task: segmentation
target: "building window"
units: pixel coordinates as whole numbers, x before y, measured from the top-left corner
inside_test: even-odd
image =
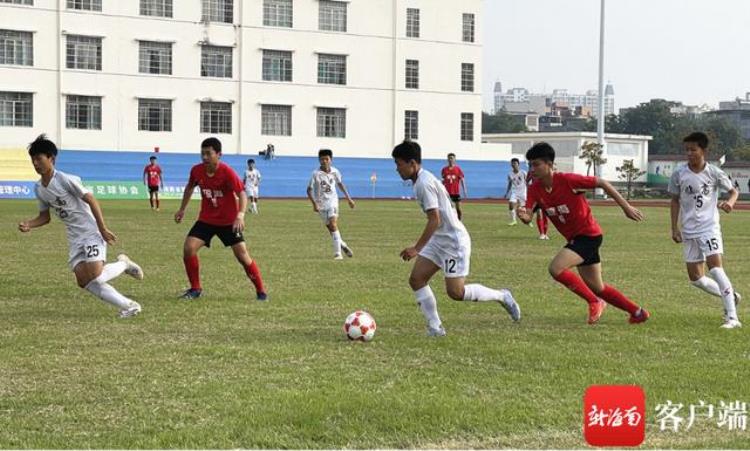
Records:
[[[347,31],[347,3],[342,1],[320,0],[319,3],[319,30],[345,32]]]
[[[139,99],[138,112],[138,130],[143,131],[172,131],[172,101],[167,99]]]
[[[318,56],[318,83],[325,84],[331,84],[346,85],[346,55],[320,54]]]
[[[418,140],[418,111],[412,110],[405,110],[404,136],[405,140]]]
[[[18,65],[33,66],[33,34],[30,32],[7,30],[0,30],[0,64],[13,65]]]
[[[342,108],[317,108],[317,137],[329,137],[346,138],[346,110]]]
[[[218,46],[204,45],[202,47],[201,70],[201,77],[207,77],[232,78],[232,47],[222,47]]]
[[[71,69],[95,70],[102,71],[102,38],[76,35],[68,35],[66,43],[66,68]]]
[[[0,126],[21,127],[33,127],[33,94],[21,92],[0,92]]]
[[[173,15],[173,0],[140,0],[140,15],[145,16],[167,17],[172,19]]]
[[[33,7],[33,0],[0,0],[0,3],[21,4],[19,5],[32,5]]]
[[[172,43],[167,43],[144,41],[139,41],[139,72],[150,74],[161,74],[172,75]]]
[[[474,92],[474,64],[470,63],[462,63],[461,68],[461,91],[468,92]]]
[[[419,89],[419,60],[406,60],[405,77],[405,89]]]
[[[280,27],[293,28],[293,4],[292,0],[264,0],[263,7],[263,25],[266,26]]]
[[[232,104],[227,102],[201,102],[201,122],[200,133],[225,134],[232,134]]]
[[[461,113],[461,141],[474,141],[474,113]]]
[[[66,96],[66,128],[71,129],[78,129],[101,130],[102,98],[100,97],[72,95]]]
[[[202,21],[207,22],[212,22],[233,23],[233,0],[202,0]]]
[[[291,82],[292,80],[293,69],[292,64],[292,52],[288,51],[263,50],[262,71],[262,79],[265,81],[276,81]]]
[[[285,105],[262,105],[262,118],[261,131],[262,135],[291,136],[292,124],[292,107]]]
[[[407,37],[418,38],[420,37],[420,10],[415,8],[407,8],[406,34]]]
[[[463,13],[463,19],[462,38],[463,42],[475,42],[475,15],[470,13]]]
[[[98,11],[102,11],[102,0],[67,0],[67,8],[70,9],[81,10]]]

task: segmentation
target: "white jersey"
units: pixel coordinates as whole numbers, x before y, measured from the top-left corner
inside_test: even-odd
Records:
[[[337,184],[342,183],[342,177],[340,172],[336,168],[331,167],[329,172],[325,172],[318,168],[312,174],[308,187],[312,189],[312,196],[318,206],[321,210],[325,210],[333,208],[338,208],[339,200],[337,190]]]
[[[426,212],[429,210],[438,209],[441,222],[440,226],[434,233],[430,240],[447,241],[456,242],[468,237],[468,233],[464,225],[458,218],[457,214],[452,205],[451,200],[444,186],[433,174],[426,170],[420,169],[413,187],[414,194],[422,210]]]
[[[508,175],[508,181],[510,184],[511,190],[511,194],[519,197],[526,198],[527,190],[527,186],[528,186],[526,181],[527,175],[525,171],[521,170],[517,173],[513,173],[512,169]]]
[[[261,174],[257,168],[250,170],[245,170],[244,179],[245,177],[245,189],[253,188],[258,186],[261,180]]]
[[[717,206],[720,190],[727,191],[733,189],[732,183],[724,172],[716,166],[706,163],[704,169],[698,173],[693,172],[686,164],[676,169],[672,175],[668,187],[669,194],[679,196],[680,210],[680,218],[682,234],[685,239],[699,238],[707,234],[720,233],[719,214]]]
[[[35,192],[38,202],[40,211],[47,211],[51,208],[65,225],[68,240],[70,244],[97,237],[101,240],[101,235],[90,207],[82,198],[90,191],[83,186],[79,177],[55,170],[47,187],[43,186],[40,179],[35,186]]]

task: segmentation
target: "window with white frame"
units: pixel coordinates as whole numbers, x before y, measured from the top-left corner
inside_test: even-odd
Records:
[[[29,32],[0,29],[0,64],[13,65],[18,65],[33,66],[33,33]]]
[[[262,105],[262,118],[261,131],[262,135],[291,136],[292,132],[292,107],[288,105]]]
[[[406,60],[405,73],[405,89],[419,89],[419,60]]]
[[[228,102],[218,102],[208,101],[206,102],[201,102],[200,113],[200,133],[225,134],[232,134],[232,104]]]
[[[460,128],[461,132],[461,141],[474,141],[474,113],[461,113],[461,124]]]
[[[22,92],[4,92],[0,91],[0,126],[13,127],[33,127],[33,94]]]
[[[172,44],[168,43],[147,41],[139,41],[139,72],[150,74],[161,74],[172,75]]]
[[[71,129],[102,130],[101,120],[102,114],[102,97],[74,95],[66,95],[66,128]]]
[[[210,22],[233,23],[233,0],[202,0],[202,21],[206,22]]]
[[[71,69],[95,70],[102,71],[102,37],[97,37],[74,35],[67,35],[66,40],[66,68]]]
[[[266,26],[280,27],[293,28],[293,0],[263,0],[263,25]]]
[[[0,0],[0,3],[21,4],[19,5],[32,5],[33,7],[33,0]]]
[[[172,131],[172,101],[168,99],[138,99],[138,130],[143,131]]]
[[[262,67],[262,79],[265,81],[276,81],[291,82],[293,74],[292,57],[292,52],[288,51],[267,50],[263,50]]]
[[[232,78],[232,58],[233,48],[229,47],[206,45],[202,45],[201,72],[201,77],[208,77]]]
[[[346,110],[342,108],[327,108],[319,107],[317,110],[317,137],[327,137],[346,138]]]
[[[420,36],[420,10],[416,8],[407,8],[406,33],[406,37],[419,38]]]
[[[324,54],[318,54],[318,83],[325,84],[331,84],[346,85],[347,74],[346,73],[346,55]]]
[[[419,127],[418,111],[414,110],[405,110],[404,135],[404,140],[418,140],[418,125]]]
[[[67,0],[67,8],[70,9],[81,10],[98,11],[102,11],[102,0]]]
[[[474,43],[475,39],[475,15],[471,13],[463,13],[462,41]]]
[[[169,18],[173,17],[173,0],[140,0],[140,15],[145,16],[165,17]]]
[[[474,92],[474,63],[462,63],[461,68],[461,91],[468,92]]]
[[[342,1],[323,0],[319,0],[319,30],[345,32],[347,31],[347,3]]]

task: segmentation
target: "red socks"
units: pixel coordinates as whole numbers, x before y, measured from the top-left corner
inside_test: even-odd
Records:
[[[584,282],[578,275],[569,270],[565,270],[555,277],[556,280],[570,290],[585,300],[589,304],[597,303],[598,299],[596,295]]]
[[[197,290],[201,290],[200,278],[199,273],[199,260],[197,255],[192,256],[183,258],[185,269],[192,289]]]
[[[538,213],[540,214],[537,214],[536,222],[538,230],[540,235],[546,235],[548,230],[548,220],[544,214],[542,213]]]
[[[616,289],[608,285],[604,285],[604,290],[599,295],[603,300],[612,305],[633,315],[641,308],[638,305],[634,303]]]
[[[265,293],[265,291],[261,275],[259,269],[254,260],[250,265],[244,266],[246,274],[251,281],[255,286],[256,292],[261,293]]]

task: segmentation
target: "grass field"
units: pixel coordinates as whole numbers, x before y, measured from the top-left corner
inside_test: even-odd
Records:
[[[171,220],[177,202],[163,202],[161,214],[149,211],[147,202],[103,201],[105,216],[121,242],[109,250],[109,260],[124,251],[143,266],[147,277],[142,283],[124,276],[111,283],[144,305],[143,314],[131,320],[115,319],[115,310],[78,288],[67,268],[67,241],[60,221],[24,235],[16,231],[17,221],[35,215],[35,202],[0,201],[0,308],[3,313],[0,341],[0,448],[375,448],[387,447],[476,448],[565,448],[586,446],[582,436],[582,395],[590,384],[641,384],[646,392],[648,421],[645,447],[748,448],[750,431],[728,431],[707,420],[680,434],[658,431],[654,407],[668,399],[679,403],[750,401],[750,348],[746,329],[721,330],[721,302],[689,286],[679,248],[670,241],[667,208],[643,208],[648,220],[640,225],[626,220],[618,208],[594,208],[606,234],[603,249],[605,279],[650,309],[653,318],[645,325],[629,326],[624,313],[610,307],[597,327],[587,326],[585,303],[553,282],[546,272],[547,263],[563,242],[555,231],[550,242],[537,241],[535,229],[506,226],[506,206],[466,204],[465,221],[474,241],[470,279],[494,287],[512,287],[524,313],[522,323],[513,325],[499,305],[457,303],[446,298],[441,279],[432,281],[448,336],[439,340],[426,338],[424,322],[406,282],[411,264],[399,261],[398,252],[416,239],[425,221],[414,201],[363,201],[341,214],[341,231],[356,254],[352,260],[332,261],[330,239],[307,202],[263,200],[260,216],[248,216],[250,248],[264,275],[271,302],[257,303],[243,271],[216,239],[213,248],[201,251],[204,298],[188,303],[175,298],[186,285],[180,246],[193,220],[177,225]],[[738,291],[750,292],[749,211],[722,215],[728,273]],[[375,341],[366,344],[347,342],[340,327],[348,313],[361,308],[371,312],[379,324]],[[195,201],[187,212],[190,219],[198,212]],[[747,306],[741,306],[739,317],[747,319]]]

